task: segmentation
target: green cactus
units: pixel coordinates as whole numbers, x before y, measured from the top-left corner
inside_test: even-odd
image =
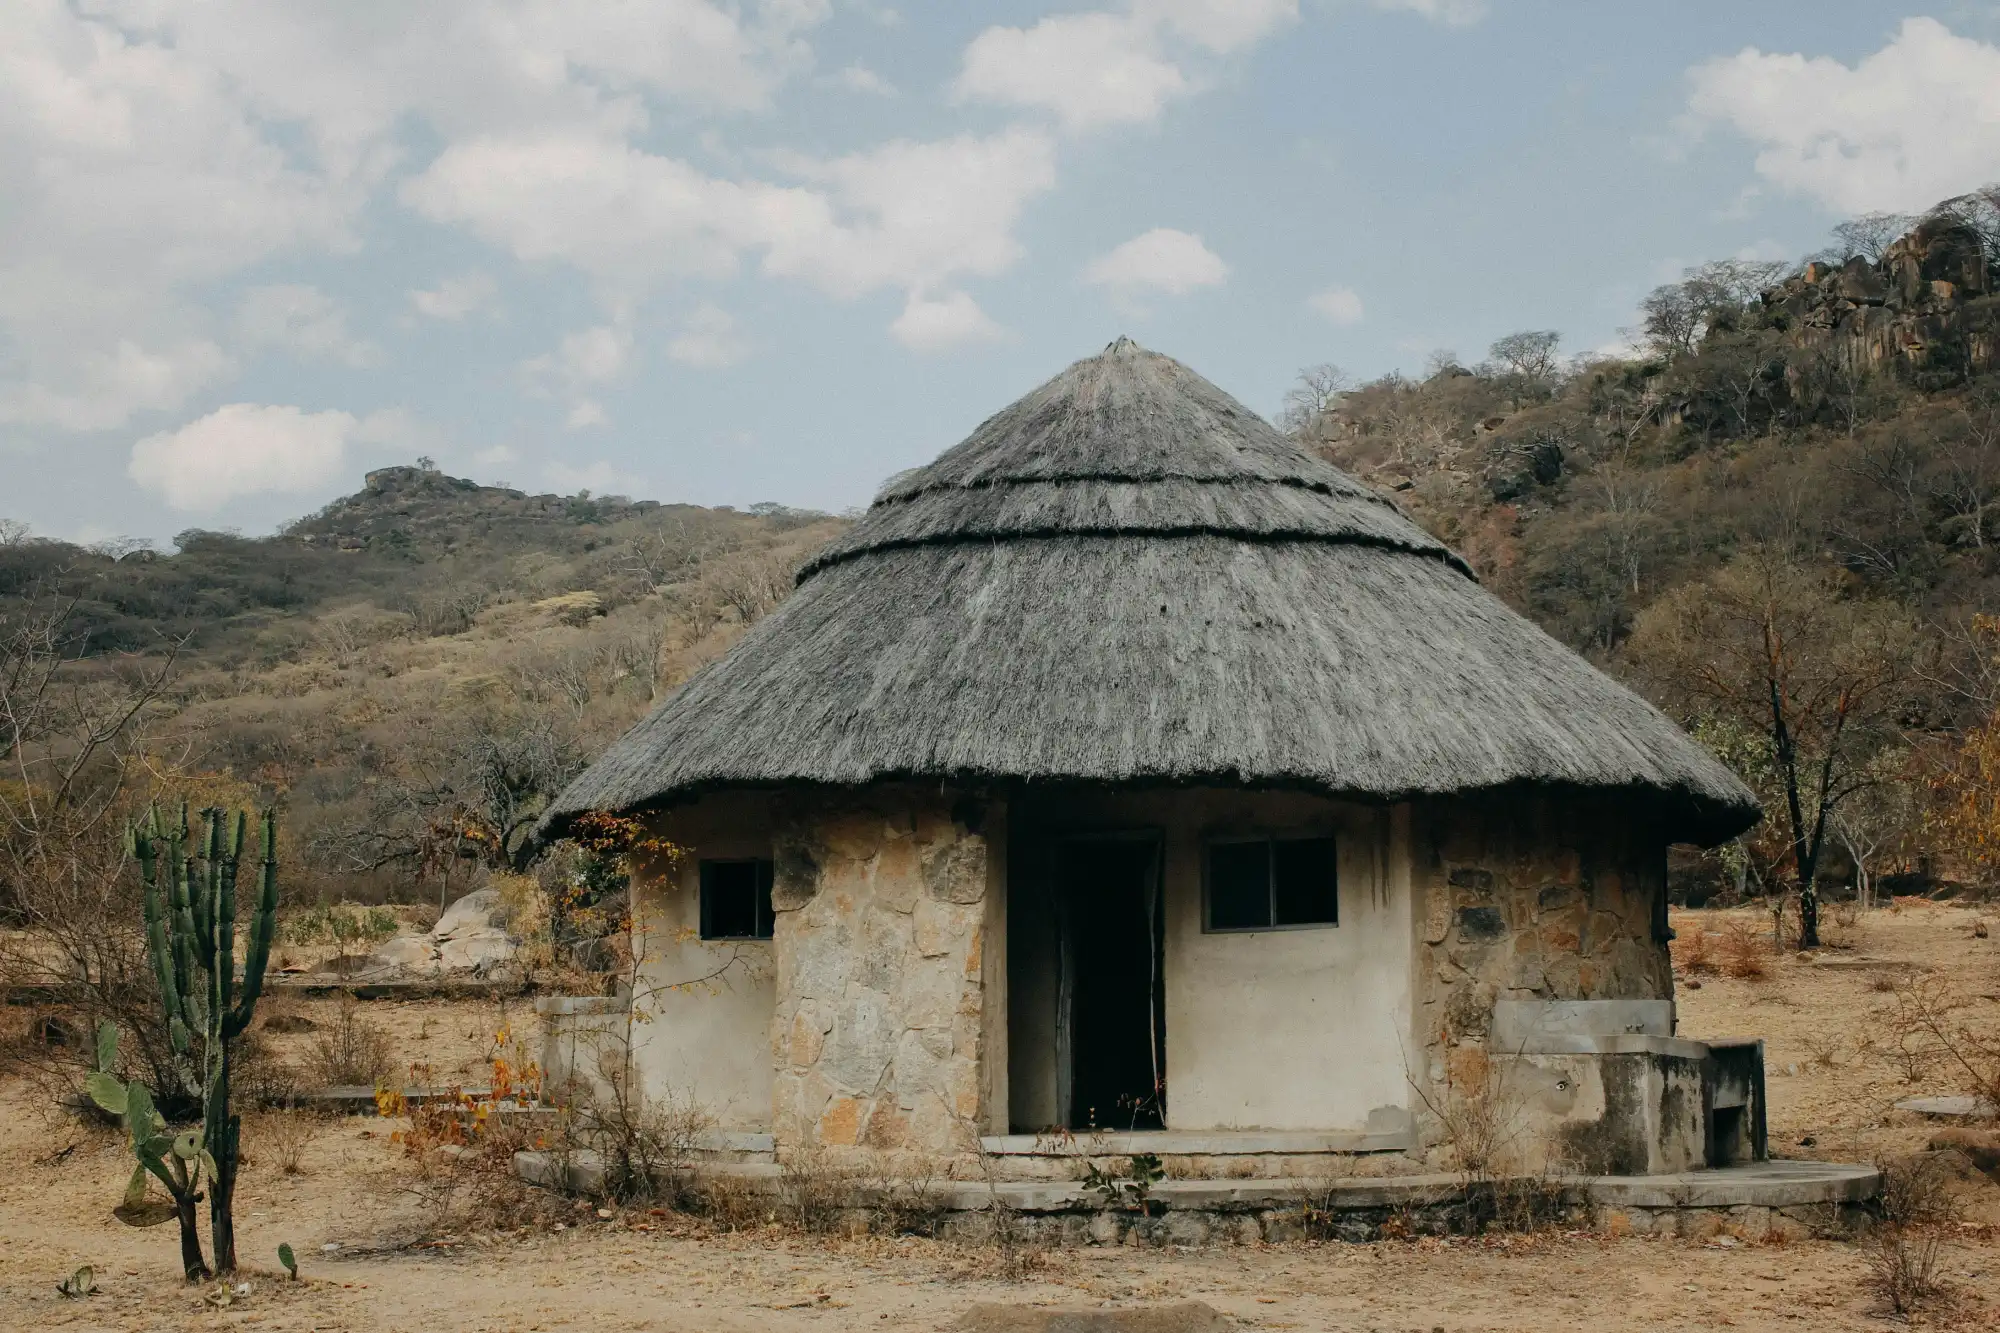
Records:
[[[299,1277],[297,1261],[292,1246],[288,1243],[281,1243],[277,1250],[277,1256],[282,1266],[287,1270],[290,1280],[297,1281]]]
[[[175,1216],[179,1221],[184,1274],[190,1282],[210,1276],[198,1233],[196,1204],[201,1200],[204,1173],[213,1181],[215,1163],[192,1132],[169,1136],[167,1122],[156,1109],[150,1091],[138,1081],[125,1083],[109,1070],[116,1058],[117,1029],[107,1021],[98,1028],[96,1051],[98,1067],[86,1081],[87,1091],[97,1105],[122,1119],[137,1163],[115,1216],[132,1226],[152,1226]],[[173,1201],[170,1207],[148,1201],[148,1175],[159,1179]]]
[[[240,1154],[241,1119],[231,1107],[232,1044],[247,1030],[263,986],[277,915],[276,819],[271,811],[263,814],[260,878],[240,974],[235,955],[237,936],[237,879],[247,833],[247,815],[238,812],[231,828],[223,810],[204,809],[201,843],[191,852],[186,807],[176,822],[164,826],[156,810],[129,832],[129,849],[143,880],[146,942],[174,1056],[186,1091],[199,1094],[203,1112],[202,1130],[167,1139],[151,1125],[158,1117],[149,1091],[136,1084],[124,1085],[111,1076],[102,1033],[99,1042],[100,1070],[90,1090],[101,1106],[127,1117],[141,1166],[134,1176],[142,1198],[147,1170],[167,1185],[181,1219],[184,1266],[190,1279],[208,1274],[194,1229],[194,1210],[205,1174],[216,1274],[236,1270],[233,1197]],[[133,1120],[141,1097],[146,1117]]]

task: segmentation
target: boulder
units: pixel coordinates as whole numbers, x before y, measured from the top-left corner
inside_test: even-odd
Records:
[[[437,943],[437,963],[447,972],[471,972],[484,975],[503,965],[512,965],[517,949],[517,942],[502,928],[469,929]]]
[[[487,888],[469,893],[452,903],[441,916],[431,934],[441,941],[472,931],[484,930],[504,925],[504,915],[498,890]]]
[[[372,953],[360,970],[371,973],[392,971],[405,972],[434,971],[438,966],[438,953],[436,941],[431,936],[396,936],[387,941]]]

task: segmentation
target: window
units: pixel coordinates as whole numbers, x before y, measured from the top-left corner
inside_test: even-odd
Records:
[[[704,860],[699,863],[700,935],[703,940],[768,939],[774,934],[771,895],[774,863],[770,860]]]
[[[1303,837],[1216,841],[1207,845],[1207,930],[1234,931],[1337,924],[1337,864],[1333,837]]]

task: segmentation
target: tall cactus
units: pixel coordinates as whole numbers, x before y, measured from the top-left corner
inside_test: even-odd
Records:
[[[263,986],[278,909],[275,813],[263,813],[260,880],[240,976],[235,958],[237,927],[237,880],[247,832],[247,814],[237,812],[231,829],[224,810],[202,810],[203,830],[199,849],[191,855],[186,807],[176,823],[163,827],[157,811],[149,811],[144,827],[130,830],[130,852],[139,865],[143,886],[147,947],[168,1028],[171,1047],[189,1091],[199,1091],[203,1109],[202,1151],[209,1174],[208,1193],[215,1272],[227,1274],[236,1268],[232,1201],[240,1155],[241,1118],[231,1110],[232,1045],[248,1027]]]

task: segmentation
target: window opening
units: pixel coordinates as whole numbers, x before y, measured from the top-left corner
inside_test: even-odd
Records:
[[[1217,840],[1208,844],[1206,872],[1206,929],[1212,932],[1337,925],[1338,921],[1337,862],[1334,838],[1314,837]]]
[[[771,903],[773,861],[766,859],[742,859],[738,860],[702,860],[699,865],[700,895],[700,937],[706,940],[772,939],[774,918]]]

